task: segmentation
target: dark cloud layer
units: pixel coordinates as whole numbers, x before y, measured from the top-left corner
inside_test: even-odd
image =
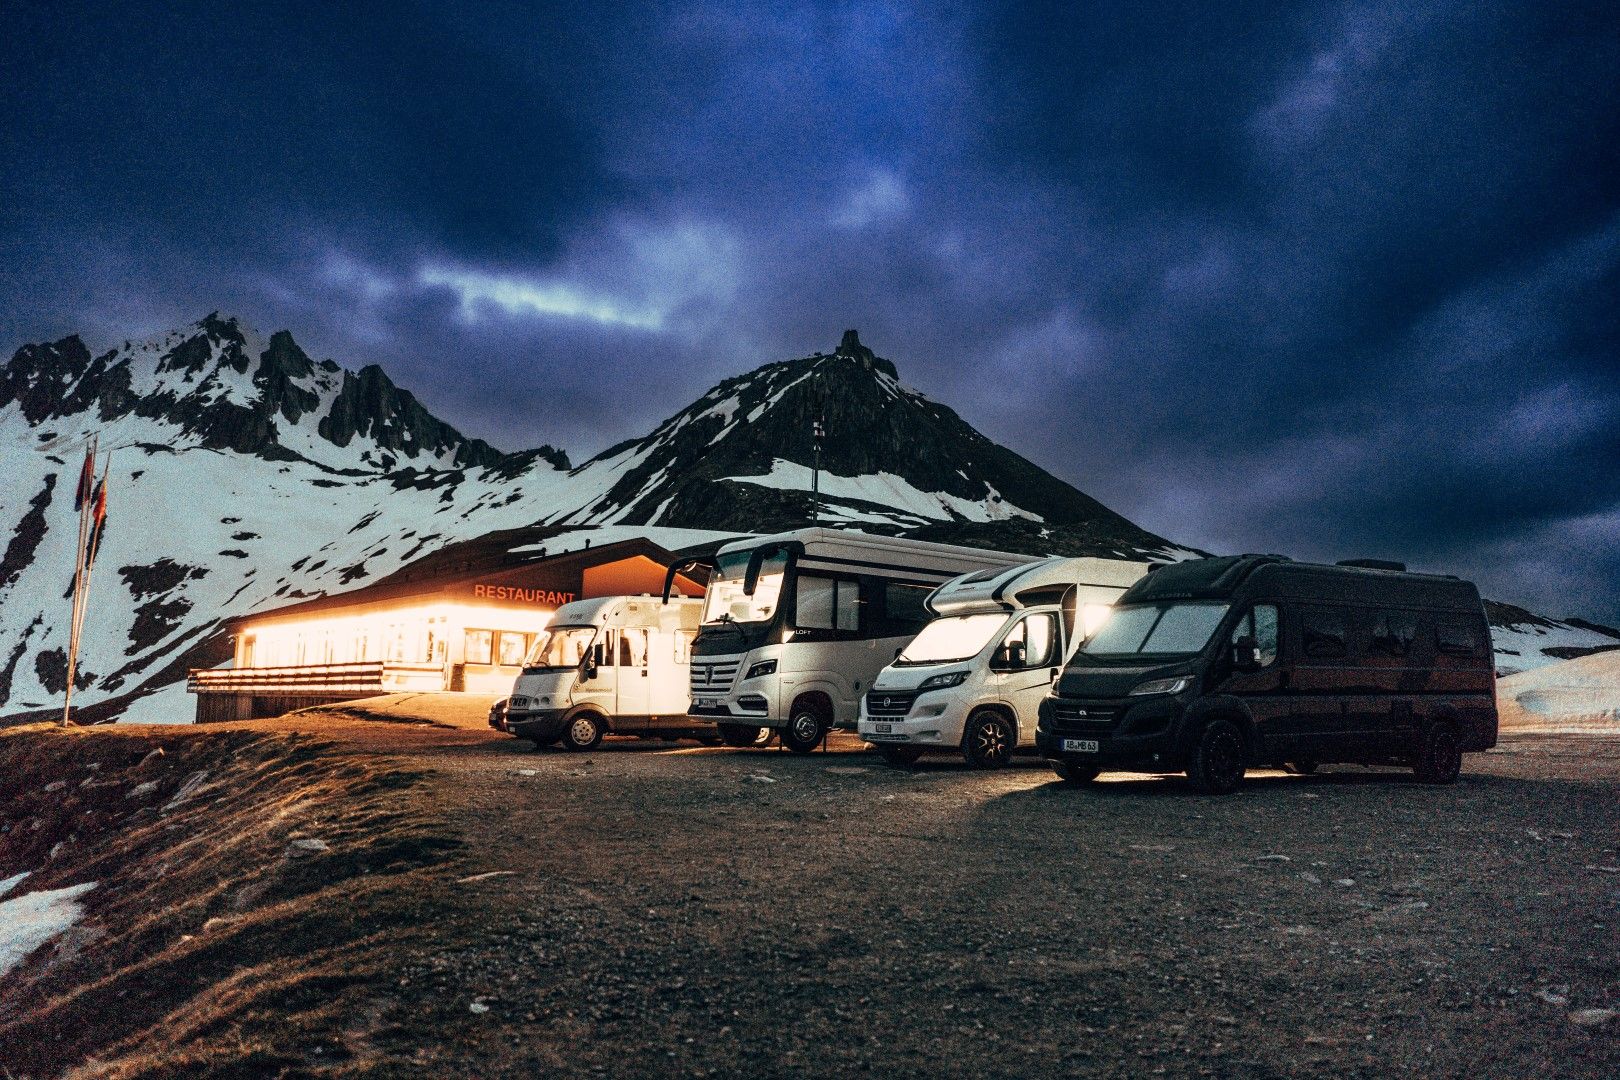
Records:
[[[108,341],[226,308],[348,362],[379,361],[461,427],[510,447],[552,441],[580,456],[643,429],[739,367],[828,347],[847,325],[978,425],[1154,530],[1201,546],[1329,557],[1381,555],[1476,576],[1491,593],[1550,610],[1620,621],[1620,11],[1611,4],[1211,4],[1187,2],[1032,6],[840,3],[784,11],[781,5],[9,5],[0,16],[0,336],[13,345],[75,330]]]

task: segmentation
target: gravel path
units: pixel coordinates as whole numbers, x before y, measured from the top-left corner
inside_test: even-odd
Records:
[[[1309,778],[1260,773],[1234,798],[1197,797],[1179,781],[1109,775],[1088,789],[1064,788],[1036,761],[987,775],[944,761],[895,772],[849,739],[814,757],[616,741],[591,756],[539,751],[483,730],[346,724],[350,745],[433,766],[432,808],[468,846],[438,882],[446,903],[425,949],[401,964],[389,1014],[411,1018],[371,1037],[378,1050],[437,1075],[815,1075],[865,1071],[893,1075],[1620,1076],[1620,781],[1620,743],[1592,739],[1519,737],[1491,755],[1470,756],[1455,787],[1422,787],[1400,772],[1342,769]]]

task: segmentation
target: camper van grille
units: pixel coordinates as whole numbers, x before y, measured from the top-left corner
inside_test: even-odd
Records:
[[[736,679],[740,663],[736,661],[709,663],[694,661],[690,668],[690,686],[694,693],[701,691],[706,694],[728,693]]]
[[[909,713],[917,695],[913,692],[873,691],[867,695],[866,702],[868,716],[875,719],[898,719],[906,717]]]
[[[1112,727],[1117,719],[1117,705],[1065,699],[1054,699],[1052,706],[1053,729],[1062,732],[1094,732]]]

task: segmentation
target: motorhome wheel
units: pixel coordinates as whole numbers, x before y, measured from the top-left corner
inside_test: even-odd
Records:
[[[877,748],[885,763],[893,767],[906,767],[914,764],[920,759],[922,752],[919,748],[910,746],[881,745]]]
[[[738,724],[723,723],[717,725],[721,740],[728,746],[741,748],[761,745],[760,738],[762,732],[769,733],[770,729]]]
[[[570,750],[582,751],[594,749],[600,742],[604,733],[604,726],[600,718],[593,713],[583,711],[570,720],[562,735],[563,744]]]
[[[1054,769],[1059,778],[1066,784],[1077,785],[1087,784],[1096,779],[1100,774],[1100,768],[1093,766],[1085,766],[1064,762],[1055,762]]]
[[[1198,736],[1186,774],[1196,790],[1206,794],[1227,794],[1236,790],[1242,781],[1246,767],[1243,735],[1234,723],[1229,720],[1217,718],[1210,721]]]
[[[807,702],[797,702],[782,733],[782,742],[792,753],[805,754],[813,752],[827,734],[828,720],[814,704]]]
[[[997,712],[984,711],[972,715],[967,723],[962,747],[964,758],[971,767],[984,769],[1005,767],[1010,761],[1015,737],[1006,719]]]
[[[1414,768],[1414,773],[1419,781],[1432,784],[1450,784],[1459,776],[1462,756],[1456,730],[1448,724],[1437,724],[1428,733]]]

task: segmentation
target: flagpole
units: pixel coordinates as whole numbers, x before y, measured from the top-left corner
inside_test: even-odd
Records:
[[[74,635],[75,643],[74,658],[69,677],[76,676],[78,646],[82,643],[82,635],[88,609],[88,595],[95,563],[104,529],[106,488],[110,471],[111,452],[109,451],[103,467],[101,483],[97,486],[95,504],[91,512],[91,522],[84,561],[83,588],[79,607],[78,622]]]
[[[67,672],[62,727],[68,727],[71,721],[71,701],[74,685],[84,591],[84,568],[93,500],[84,482],[87,466],[90,479],[94,478],[94,463],[98,448],[97,435],[91,435],[86,452],[86,466],[81,467],[78,496],[79,526],[72,594],[72,608],[67,655]]]

